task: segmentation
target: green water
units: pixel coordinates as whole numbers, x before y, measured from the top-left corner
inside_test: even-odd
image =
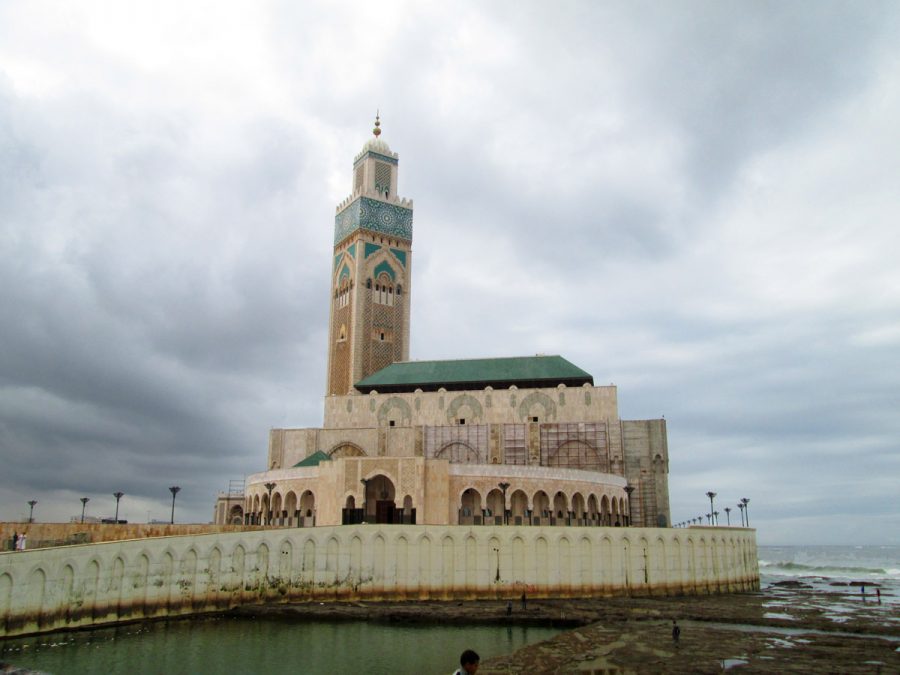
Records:
[[[0,641],[0,661],[57,675],[73,675],[93,673],[137,675],[141,674],[262,673],[334,674],[353,673],[451,673],[458,666],[459,653],[471,647],[483,658],[504,654],[558,634],[560,629],[540,627],[498,626],[401,625],[363,622],[291,622],[262,619],[216,618],[152,623]]]

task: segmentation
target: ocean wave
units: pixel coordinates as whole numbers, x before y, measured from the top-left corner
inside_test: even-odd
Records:
[[[806,574],[822,576],[873,575],[888,577],[895,577],[900,576],[900,570],[876,567],[871,567],[836,565],[811,565],[789,561],[773,561],[759,560],[760,572],[768,574],[776,574],[780,573],[793,575]]]

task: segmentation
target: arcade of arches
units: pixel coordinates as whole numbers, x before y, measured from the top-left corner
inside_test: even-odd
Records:
[[[407,458],[372,458],[347,456],[324,461],[318,465],[264,473],[250,477],[243,521],[249,524],[290,527],[365,523],[390,524],[609,526],[625,526],[631,524],[625,480],[620,476],[596,472],[548,467],[520,467],[456,464],[441,459]]]

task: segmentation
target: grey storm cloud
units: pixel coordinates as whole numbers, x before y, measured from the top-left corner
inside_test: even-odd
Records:
[[[380,107],[385,138],[400,155],[400,194],[416,200],[411,356],[430,359],[560,352],[593,374],[598,384],[615,382],[623,418],[667,417],[671,459],[671,506],[674,521],[701,513],[709,488],[726,501],[748,496],[762,543],[896,543],[899,521],[893,504],[898,463],[900,377],[888,365],[900,359],[900,282],[889,250],[900,245],[894,224],[900,163],[897,10],[892,3],[795,2],[573,3],[345,4],[316,3],[206,4],[130,3],[127,9],[87,2],[58,11],[18,2],[0,6],[0,387],[0,519],[19,518],[34,497],[40,519],[64,519],[79,512],[82,494],[101,515],[114,490],[124,490],[123,510],[132,521],[168,515],[168,485],[179,484],[179,520],[208,521],[216,490],[265,466],[267,431],[274,426],[315,426],[321,422],[334,206],[349,193],[351,165]]]

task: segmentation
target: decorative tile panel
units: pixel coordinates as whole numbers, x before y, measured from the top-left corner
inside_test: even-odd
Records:
[[[364,248],[364,258],[368,258],[371,255],[381,250],[380,246],[374,243],[366,242]]]
[[[369,157],[395,165],[399,165],[398,158],[392,157],[369,150],[369,151],[361,153],[355,160],[355,164],[359,164],[363,160]]]
[[[407,208],[364,197],[360,197],[335,216],[335,244],[339,243],[351,233],[359,229],[365,229],[406,240],[412,241],[413,210]]]
[[[373,272],[373,277],[377,278],[381,273],[387,274],[390,278],[392,282],[396,280],[396,276],[394,271],[391,267],[386,261],[382,261],[379,265],[376,266]]]
[[[400,263],[404,267],[406,267],[406,252],[402,250],[391,248],[390,250]]]

